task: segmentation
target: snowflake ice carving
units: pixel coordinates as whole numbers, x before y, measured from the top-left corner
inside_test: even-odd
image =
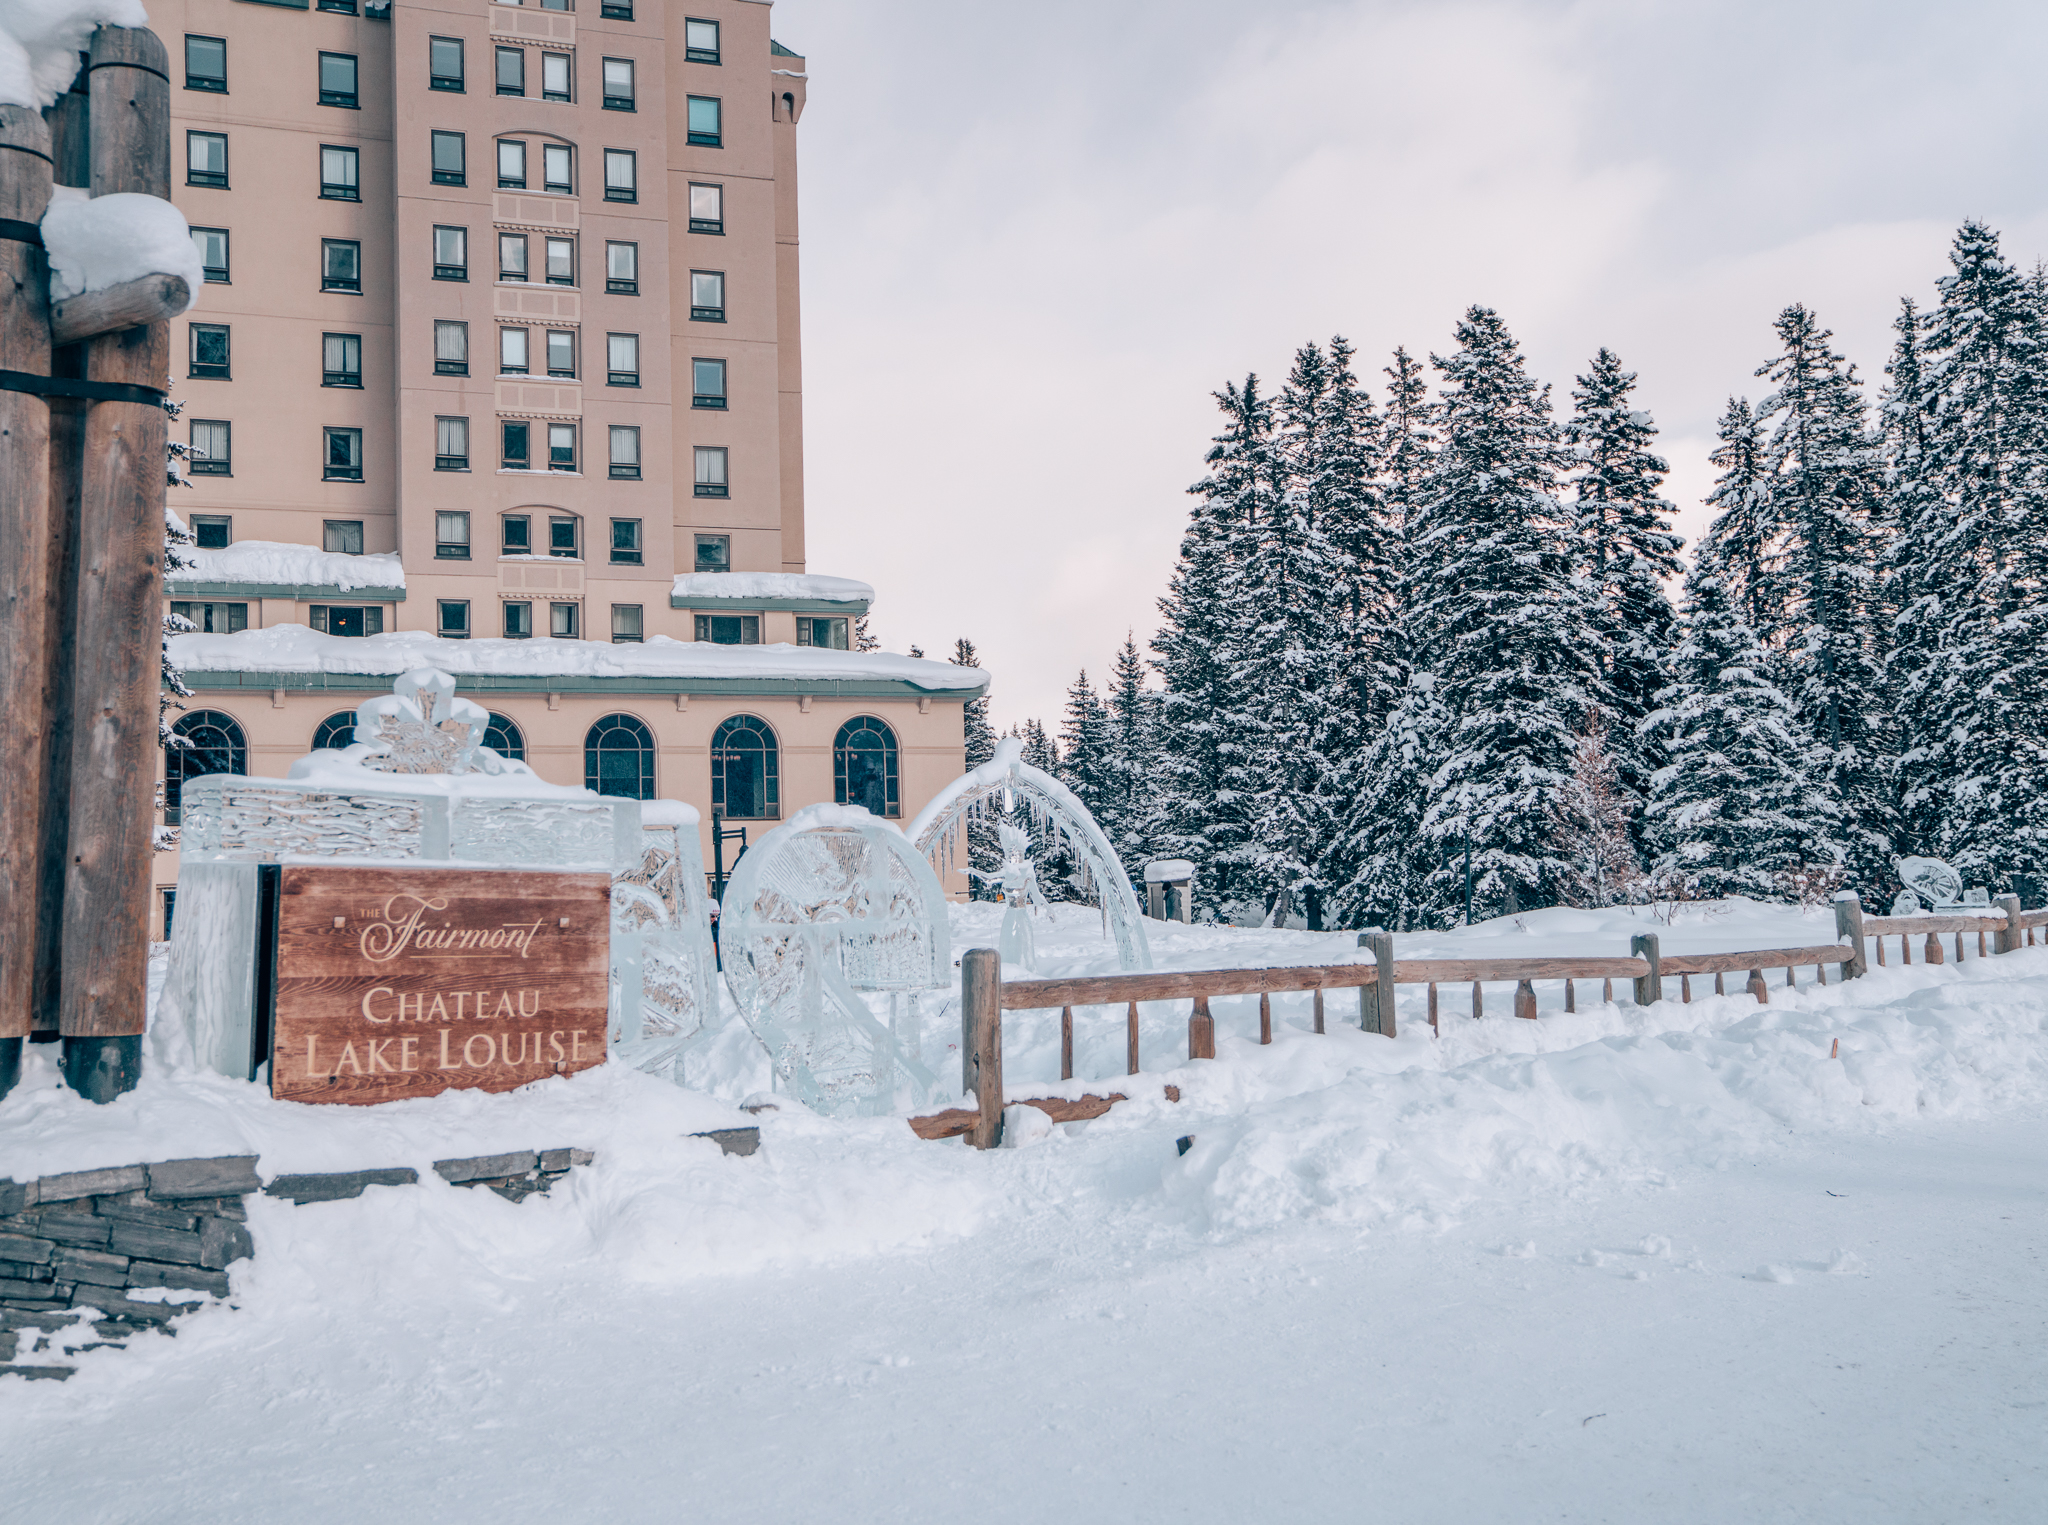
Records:
[[[355,741],[371,749],[361,764],[379,771],[406,774],[493,773],[504,771],[503,761],[482,744],[489,721],[488,711],[471,701],[454,697],[455,679],[445,672],[425,667],[402,675],[395,683],[393,693],[365,701],[356,711]]]

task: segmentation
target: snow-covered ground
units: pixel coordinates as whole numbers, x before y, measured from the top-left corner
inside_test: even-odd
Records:
[[[159,1074],[109,1109],[61,1092],[44,1061],[0,1108],[0,1175],[258,1148],[265,1172],[412,1163],[505,1147],[593,1146],[598,1163],[521,1205],[438,1182],[303,1207],[252,1201],[258,1259],[236,1269],[236,1296],[124,1351],[89,1351],[67,1384],[0,1382],[0,1491],[27,1519],[896,1520],[958,1510],[993,1519],[1818,1520],[2040,1519],[2047,1510],[2048,949],[1815,987],[1638,1008],[1541,987],[1543,1020],[1518,1023],[1500,986],[1476,1023],[1461,987],[1435,1040],[1408,990],[1396,1041],[1345,1028],[1342,998],[1313,1035],[1305,997],[1276,999],[1276,1043],[1258,1047],[1254,1001],[1218,1001],[1219,1060],[1184,1064],[1185,1007],[1146,1011],[1146,1062],[1183,1089],[1177,1106],[1147,1087],[1103,1118],[991,1155],[916,1140],[900,1122],[763,1113],[761,1153],[741,1160],[683,1134],[735,1122],[748,1066],[726,1053],[711,1096],[607,1068],[519,1093],[331,1110],[268,1102],[253,1086]],[[1656,930],[1668,952],[1832,941],[1832,915],[1736,904],[1678,914],[1551,912],[1401,943],[1409,954],[1625,953],[1630,932]],[[1351,936],[1151,926],[1162,966],[1313,962],[1344,956]],[[1005,1069],[1016,1095],[1056,1076],[1056,1015],[1010,1015]],[[1097,920],[1067,908],[1041,936],[1043,973],[1108,967]],[[1121,1013],[1079,1012],[1079,1076],[1122,1072]],[[994,943],[995,910],[957,909],[955,950]],[[925,1051],[954,1073],[944,1012],[934,1012]]]

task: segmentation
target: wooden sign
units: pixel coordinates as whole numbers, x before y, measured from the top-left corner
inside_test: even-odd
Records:
[[[300,1101],[369,1104],[463,1088],[502,1091],[601,1063],[606,1047],[611,879],[606,874],[484,869],[286,865],[280,875],[271,1079],[273,1096]]]

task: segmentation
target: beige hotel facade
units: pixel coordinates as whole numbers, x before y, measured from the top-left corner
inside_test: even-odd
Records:
[[[169,759],[165,814],[176,825],[182,779],[207,770],[279,775],[315,745],[347,745],[348,713],[413,665],[440,665],[494,715],[492,741],[553,782],[690,802],[704,815],[706,862],[714,811],[754,835],[808,803],[858,802],[905,822],[963,767],[962,705],[987,685],[974,670],[851,648],[871,595],[864,583],[807,573],[796,171],[806,60],[772,39],[765,0],[406,0],[153,0],[150,21],[172,54],[174,193],[208,270],[197,306],[173,325],[173,384],[193,487],[171,501],[199,538],[194,567],[169,576],[170,607],[199,628],[173,645],[195,694],[177,724],[194,745]],[[175,886],[176,853],[157,856],[158,889]]]

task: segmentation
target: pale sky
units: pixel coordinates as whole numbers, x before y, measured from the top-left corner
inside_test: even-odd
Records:
[[[813,70],[801,136],[810,568],[875,583],[874,628],[886,648],[944,655],[965,634],[994,674],[993,711],[1000,727],[1036,714],[1052,726],[1077,668],[1100,680],[1127,628],[1148,639],[1217,416],[1209,392],[1252,369],[1276,386],[1300,342],[1344,333],[1373,383],[1395,344],[1444,353],[1456,317],[1474,301],[1498,308],[1560,404],[1598,345],[1617,349],[1658,422],[1687,541],[1698,535],[1715,419],[1729,394],[1762,395],[1751,373],[1772,354],[1771,319],[1795,299],[1814,307],[1876,392],[1900,295],[1929,299],[1957,223],[1986,218],[2024,264],[2048,252],[2048,211],[2039,164],[2048,134],[2048,9],[2036,4],[1765,0],[1691,4],[1142,0],[982,5],[916,0],[778,0],[773,29]]]

